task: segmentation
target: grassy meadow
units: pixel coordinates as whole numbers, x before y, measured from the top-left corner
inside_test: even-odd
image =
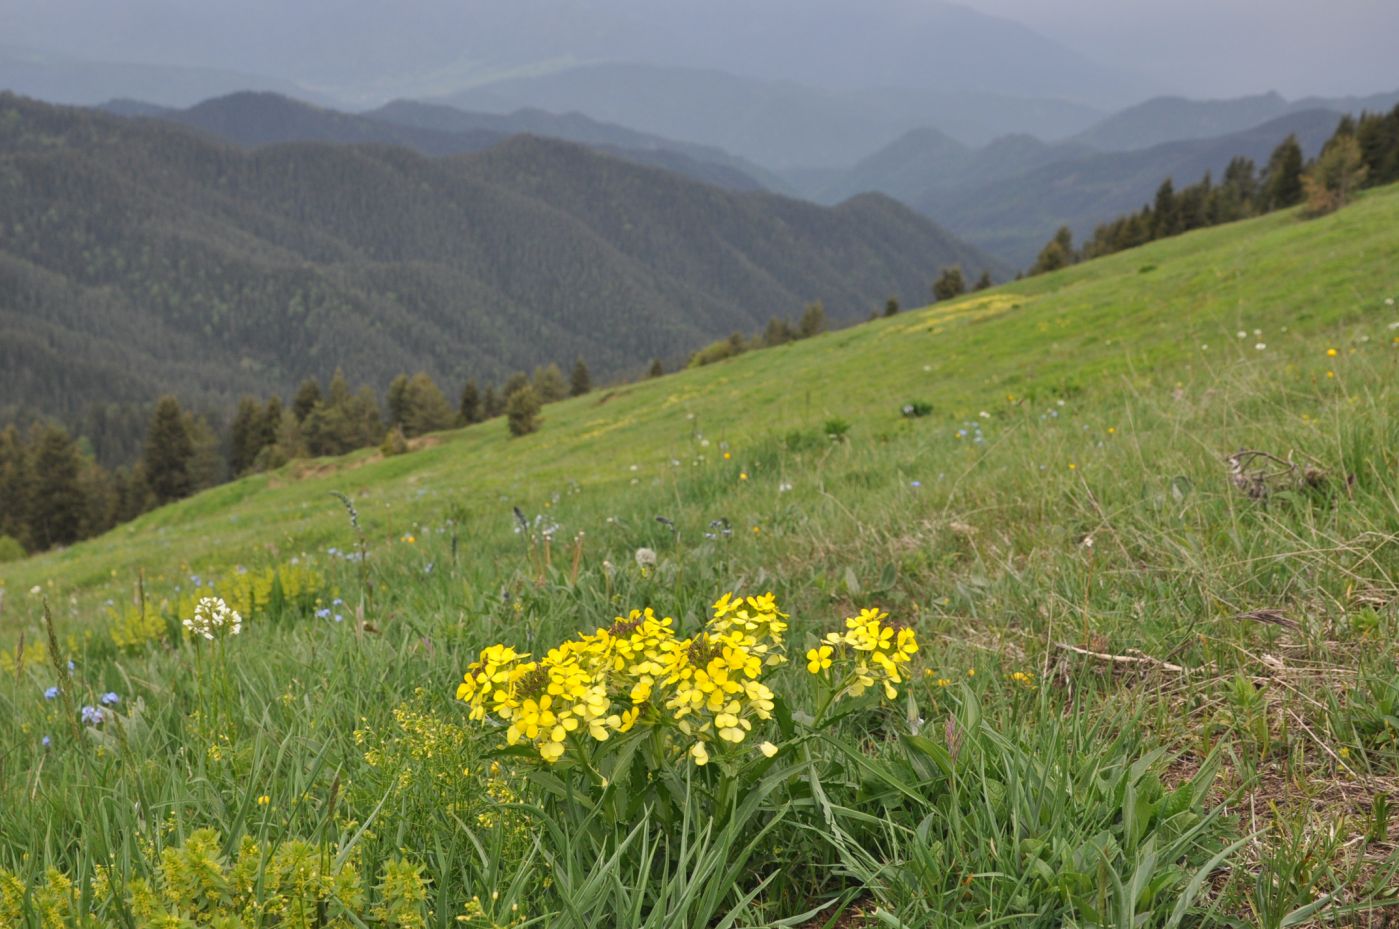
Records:
[[[1195,233],[850,329],[545,407],[541,431],[511,440],[502,420],[428,437],[410,454],[301,462],[209,491],[66,550],[0,567],[0,924],[33,927],[1156,926],[1386,924],[1399,878],[1399,188],[1383,188],[1318,221],[1283,213]],[[476,720],[456,689],[483,649],[503,643],[536,658],[581,634],[594,636],[554,663],[593,674],[557,762],[543,755],[553,722],[519,738],[488,699]],[[639,694],[634,659],[590,665],[606,643],[643,635],[629,611],[648,608],[674,622],[645,646],[688,675]],[[239,635],[193,636],[182,625],[203,596],[220,596],[243,615]],[[722,648],[737,690],[687,716],[676,707]],[[761,600],[745,608],[760,628],[738,639],[711,605],[728,592],[774,595],[785,624]],[[862,609],[886,610],[866,648]],[[910,631],[918,648],[884,664]]]

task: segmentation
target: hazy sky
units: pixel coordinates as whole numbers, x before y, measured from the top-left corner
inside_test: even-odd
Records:
[[[1107,64],[1129,67],[1189,94],[1207,96],[1238,95],[1276,90],[1286,96],[1375,93],[1399,88],[1399,0],[998,0],[959,0],[967,7],[1019,21],[1067,46]]]
[[[723,37],[766,27],[774,49],[792,51],[830,23],[842,30],[874,33],[878,20],[911,22],[939,0],[0,0],[0,41],[115,60],[208,65],[324,83],[371,79],[449,62],[462,36],[490,34],[489,53],[518,51],[532,44],[541,61],[596,55],[604,38],[627,37],[629,17],[651,20],[666,38],[694,34],[693,64],[732,44]],[[1022,23],[1094,61],[1141,75],[1140,86],[1214,98],[1276,90],[1287,96],[1366,94],[1399,89],[1399,0],[959,0],[966,7]],[[934,34],[916,34],[917,55],[931,58],[979,55],[978,49],[938,48]],[[822,61],[834,71],[850,56]],[[820,62],[822,48],[810,48],[806,58]],[[654,48],[663,43],[649,41],[631,47]],[[1011,61],[992,70],[1012,69]]]

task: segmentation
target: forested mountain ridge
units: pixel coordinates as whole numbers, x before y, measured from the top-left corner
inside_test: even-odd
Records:
[[[1126,151],[1146,148],[1168,142],[1210,138],[1246,131],[1289,114],[1321,109],[1357,115],[1364,111],[1385,112],[1399,102],[1399,91],[1359,97],[1313,97],[1290,101],[1275,92],[1253,96],[1216,100],[1197,100],[1180,97],[1156,97],[1114,113],[1074,136],[1072,140],[1104,151]]]
[[[546,139],[518,138],[476,155],[432,159],[402,148],[298,143],[245,150],[160,121],[124,119],[2,95],[0,107],[0,421],[25,410],[76,422],[93,408],[143,406],[166,391],[197,407],[227,410],[240,393],[290,392],[300,378],[343,367],[354,381],[381,385],[400,372],[423,369],[448,388],[471,375],[488,382],[547,361],[584,357],[598,377],[639,373],[652,357],[678,358],[715,337],[758,330],[772,316],[795,317],[807,301],[822,300],[833,323],[863,318],[890,295],[920,301],[941,267],[960,263],[970,276],[996,264],[894,201],[864,196],[832,209],[762,193],[734,193]]]
[[[1044,242],[1059,226],[1068,226],[1076,236],[1086,235],[1099,223],[1149,203],[1161,182],[1172,177],[1182,184],[1195,182],[1208,170],[1220,175],[1233,157],[1242,156],[1261,162],[1290,134],[1296,135],[1306,156],[1314,155],[1336,128],[1342,114],[1324,109],[1290,114],[1247,131],[1211,138],[1168,143],[1137,151],[1091,153],[1046,164],[1025,173],[966,188],[933,188],[910,205],[956,230],[959,235],[1021,268],[1028,265]]]
[[[201,130],[223,140],[249,147],[291,142],[376,143],[402,146],[427,155],[449,155],[481,151],[517,134],[528,133],[576,141],[628,161],[663,168],[699,181],[736,190],[756,190],[770,185],[756,178],[763,171],[719,150],[679,143],[596,122],[575,114],[560,116],[539,111],[505,115],[469,113],[444,106],[393,104],[365,114],[345,113],[274,93],[246,91],[212,98],[185,109],[161,108],[125,100],[112,100],[100,108],[115,115],[157,118]]]
[[[366,118],[395,125],[452,132],[489,130],[506,135],[531,134],[575,142],[642,163],[650,156],[654,165],[676,171],[666,160],[679,163],[682,159],[696,164],[696,170],[678,172],[706,182],[737,189],[767,188],[776,192],[787,192],[785,182],[765,168],[713,146],[685,142],[594,119],[577,111],[556,113],[536,108],[522,108],[509,113],[488,113],[463,110],[447,105],[400,99],[361,114]],[[705,169],[731,172],[735,177],[729,181],[707,179],[699,174],[699,165]],[[746,179],[746,184],[736,182],[739,177]]]

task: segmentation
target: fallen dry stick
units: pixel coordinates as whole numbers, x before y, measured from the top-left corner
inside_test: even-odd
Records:
[[[1117,664],[1144,665],[1176,673],[1188,673],[1184,667],[1143,654],[1131,655],[1115,655],[1093,651],[1065,643],[1056,643],[1057,647],[1074,653],[1099,660]]]

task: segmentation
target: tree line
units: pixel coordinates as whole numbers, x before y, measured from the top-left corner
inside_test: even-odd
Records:
[[[1358,118],[1344,116],[1318,156],[1307,163],[1295,134],[1287,137],[1272,153],[1261,173],[1251,158],[1234,157],[1217,183],[1209,171],[1195,184],[1176,190],[1171,178],[1162,181],[1151,204],[1097,226],[1091,238],[1075,250],[1070,229],[1062,226],[1042,249],[1028,274],[1043,273],[1196,229],[1226,223],[1303,204],[1307,215],[1319,215],[1339,209],[1360,188],[1399,181],[1399,105],[1387,114],[1363,114]]]
[[[12,423],[0,431],[0,562],[96,536],[151,509],[247,474],[274,470],[296,459],[339,455],[377,445],[385,456],[409,451],[410,440],[428,433],[504,417],[512,437],[536,431],[544,405],[591,392],[593,377],[580,357],[567,377],[555,362],[512,374],[500,385],[467,379],[454,405],[427,372],[396,375],[387,387],[382,405],[372,387],[353,388],[339,368],[324,388],[316,377],[304,378],[290,398],[242,396],[223,430],[207,416],[184,408],[174,395],[161,396],[146,424],[138,456],[130,464],[109,468],[100,463],[86,434],[75,437],[56,420],[38,420],[24,430]],[[776,346],[818,335],[829,327],[823,303],[813,300],[795,322],[773,316],[762,333],[748,337],[738,332],[692,353],[685,366],[700,367],[756,348]],[[967,290],[960,265],[944,268],[932,287],[933,300],[951,299]],[[899,301],[891,296],[882,309],[885,317],[899,313]],[[664,374],[662,361],[652,359],[646,377]],[[991,286],[990,274],[984,270],[974,286],[979,290]],[[107,418],[92,421],[106,428]]]
[[[215,429],[205,415],[184,409],[174,395],[161,396],[149,418],[139,457],[130,464],[109,469],[98,462],[89,441],[52,420],[36,421],[25,430],[11,424],[0,430],[0,562],[95,536],[156,507],[241,476],[277,468],[297,458],[339,455],[377,445],[387,456],[409,450],[409,440],[430,432],[506,417],[511,435],[524,435],[538,428],[542,405],[592,391],[592,378],[586,363],[580,357],[567,378],[554,362],[536,368],[531,376],[518,371],[499,386],[467,380],[454,405],[427,373],[400,374],[390,382],[382,406],[371,387],[353,388],[339,369],[324,388],[316,378],[306,378],[288,401],[278,395],[241,397],[225,431]]]

